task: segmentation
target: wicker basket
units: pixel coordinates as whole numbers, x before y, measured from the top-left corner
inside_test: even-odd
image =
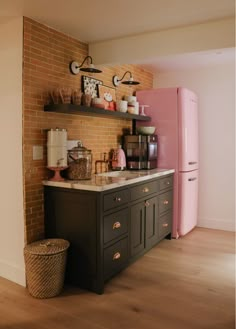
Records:
[[[67,250],[70,245],[68,241],[61,239],[48,239],[35,242],[28,245],[24,248],[24,252],[26,271],[27,286],[30,294],[34,297],[41,298],[46,298],[53,297],[59,294],[63,288],[64,282],[65,271],[67,254]]]

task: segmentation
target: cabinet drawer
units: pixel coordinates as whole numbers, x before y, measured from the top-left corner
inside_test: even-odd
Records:
[[[106,243],[126,233],[128,229],[128,217],[129,211],[128,213],[128,208],[127,208],[120,211],[110,214],[112,215],[106,216],[104,218],[104,243]]]
[[[167,188],[172,188],[173,186],[173,176],[168,176],[170,177],[165,177],[160,179],[159,182],[160,191],[161,191]]]
[[[104,211],[106,211],[113,208],[118,206],[123,205],[129,202],[130,196],[128,189],[125,189],[104,195],[103,203],[103,207]]]
[[[172,212],[170,212],[160,217],[159,222],[159,234],[158,234],[160,238],[165,236],[171,232],[172,222]]]
[[[132,188],[131,189],[131,199],[132,201],[149,195],[158,191],[158,185],[157,181],[153,181],[153,182],[144,183],[139,185]]]
[[[124,238],[113,245],[105,249],[104,250],[104,276],[105,280],[116,273],[117,272],[124,266],[128,259],[128,238]]]
[[[172,195],[172,191],[170,191],[165,193],[164,193],[160,195],[159,196],[159,212],[160,214],[171,209],[172,207],[173,199]]]

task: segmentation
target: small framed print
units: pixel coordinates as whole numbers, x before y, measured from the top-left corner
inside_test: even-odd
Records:
[[[86,76],[82,76],[82,81],[81,86],[82,92],[86,94],[89,94],[93,97],[91,98],[98,97],[98,85],[102,85],[103,81]]]
[[[102,85],[98,85],[98,94],[100,98],[103,98],[105,109],[111,110],[115,110],[116,94],[116,89],[108,86]]]

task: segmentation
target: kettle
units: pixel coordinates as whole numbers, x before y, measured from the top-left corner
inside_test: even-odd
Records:
[[[121,145],[119,145],[119,146],[115,151],[114,149],[112,160],[112,169],[115,170],[124,170],[126,167],[126,159],[125,154],[122,148],[121,149]]]

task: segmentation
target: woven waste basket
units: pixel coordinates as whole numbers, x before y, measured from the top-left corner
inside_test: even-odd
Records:
[[[32,243],[24,247],[24,252],[26,271],[26,275],[27,285],[29,292],[33,297],[42,298],[46,298],[53,297],[59,294],[63,288],[64,282],[66,264],[67,254],[67,250],[70,245],[68,241],[61,239],[45,239]]]

